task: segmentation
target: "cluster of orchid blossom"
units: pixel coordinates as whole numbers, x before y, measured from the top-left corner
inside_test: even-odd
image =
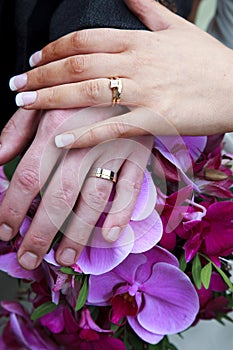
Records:
[[[232,155],[223,153],[222,134],[217,137],[156,137],[151,157],[137,202],[129,223],[118,240],[113,243],[104,242],[101,232],[101,225],[107,213],[103,213],[87,245],[76,263],[69,267],[61,267],[55,260],[56,247],[59,241],[55,242],[39,267],[33,271],[24,270],[19,264],[17,258],[17,250],[29,227],[41,197],[36,197],[30,209],[22,224],[18,235],[9,242],[0,242],[0,270],[22,282],[18,300],[1,302],[0,320],[2,329],[0,344],[1,350],[77,350],[109,350],[176,349],[169,341],[169,335],[180,333],[195,325],[202,319],[229,319],[228,315],[233,309],[233,292],[229,264],[233,251],[233,198]],[[1,202],[10,183],[5,174],[6,166],[1,166],[0,171],[0,200]]]

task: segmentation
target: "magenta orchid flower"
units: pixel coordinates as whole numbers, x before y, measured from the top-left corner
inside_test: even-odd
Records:
[[[219,274],[214,271],[211,276],[210,284],[208,289],[205,289],[203,286],[199,289],[197,289],[200,305],[200,309],[196,318],[195,325],[199,320],[203,319],[207,320],[214,319],[219,315],[227,314],[229,312],[233,311],[233,309],[230,305],[229,299],[222,293],[228,290],[228,287]],[[218,294],[217,296],[215,295],[216,291]]]
[[[233,202],[218,202],[210,203],[206,202],[200,203],[206,212],[205,214],[197,218],[197,214],[200,212],[189,206],[190,213],[186,215],[183,223],[184,231],[179,231],[179,235],[187,241],[184,246],[186,261],[190,261],[195,256],[197,252],[201,252],[211,258],[216,264],[218,261],[218,256],[227,256],[233,252]]]
[[[56,339],[58,339],[60,344],[67,348],[71,350],[78,350],[76,349],[85,350],[126,350],[124,343],[119,339],[113,337],[113,332],[110,330],[101,329],[94,321],[91,316],[90,311],[86,308],[84,308],[81,313],[81,317],[79,323],[75,323],[72,330],[71,328],[65,332],[56,335]],[[70,322],[66,317],[66,324]]]
[[[19,349],[26,350],[37,350],[41,349],[46,350],[59,350],[59,346],[54,342],[51,339],[47,334],[45,330],[32,322],[29,315],[23,307],[19,304],[15,302],[2,302],[1,305],[6,315],[10,315],[10,318],[8,322],[8,326],[4,328],[1,338],[1,341],[4,345],[6,349],[19,350]]]
[[[177,259],[170,253],[164,249],[157,246],[147,252],[139,254],[131,254],[119,265],[115,269],[100,276],[90,276],[89,287],[88,303],[94,305],[112,305],[111,317],[111,321],[117,324],[125,317],[132,328],[137,334],[141,338],[148,343],[155,344],[161,340],[165,334],[171,334],[183,331],[192,324],[199,309],[199,303],[197,294],[194,287],[188,277],[179,268]]]

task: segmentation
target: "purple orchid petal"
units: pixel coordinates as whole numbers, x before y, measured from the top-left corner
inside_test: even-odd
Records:
[[[185,254],[185,258],[186,262],[188,262],[192,260],[197,253],[201,245],[202,241],[201,234],[199,233],[195,235],[190,239],[185,242],[184,246]]]
[[[163,136],[159,137],[156,137],[155,142],[155,148],[159,150],[163,156],[177,168],[182,179],[187,185],[192,185],[195,190],[199,192],[198,186],[188,177],[185,173],[192,168],[193,161],[190,154],[190,149],[186,145],[183,139],[179,136]],[[191,139],[189,145],[191,148]]]
[[[136,272],[140,265],[146,264],[146,257],[142,254],[138,255],[134,254],[130,254],[125,261],[124,261],[118,266],[114,270],[99,276],[91,275],[89,279],[89,287],[88,302],[92,304],[98,305],[102,304],[103,305],[108,305],[110,299],[113,295],[113,287],[121,284],[126,282],[130,285],[134,284]],[[127,290],[129,289],[127,286]]]
[[[43,275],[42,270],[39,268],[36,269],[31,271],[24,269],[19,265],[16,253],[12,252],[12,253],[5,254],[0,256],[0,270],[5,272],[9,275],[13,277],[18,278],[35,281],[39,281],[42,279]]]
[[[55,258],[55,254],[54,249],[51,249],[44,257],[44,259],[47,263],[55,266],[60,267],[60,265],[56,262]]]
[[[0,193],[6,192],[7,188],[8,190],[9,185],[9,181],[5,179],[1,178],[0,179]]]
[[[130,225],[133,229],[135,236],[135,242],[132,250],[131,253],[139,253],[144,252],[150,249],[158,243],[162,236],[163,228],[162,222],[159,215],[158,214],[154,209],[151,214],[145,219],[144,220],[135,222],[133,221],[130,222]]]
[[[117,285],[124,282],[125,281],[115,273],[113,272],[108,272],[108,273],[98,276],[91,275],[89,279],[89,290],[88,297],[87,299],[89,304],[98,305],[108,305],[110,299],[113,295],[113,291],[112,290],[113,286]]]
[[[184,136],[182,137],[188,149],[190,154],[194,161],[195,161],[198,159],[205,148],[207,143],[207,137],[205,136]]]
[[[35,350],[41,349],[46,350],[58,350],[56,345],[54,344],[46,337],[46,339],[43,339],[36,330],[32,329],[32,324],[28,328],[28,324],[24,323],[22,319],[18,319],[16,315],[15,314],[11,314],[10,316],[11,328],[17,339],[22,345],[26,346],[26,349]]]
[[[63,313],[64,306],[59,306],[53,311],[48,313],[40,318],[40,322],[43,326],[48,328],[52,333],[56,334],[61,332],[64,330],[65,324],[64,320]]]
[[[24,308],[18,302],[10,301],[2,301],[1,304],[2,308],[3,308],[10,313],[13,313],[20,316],[25,318],[26,320],[28,317],[28,316]]]
[[[155,206],[157,198],[157,192],[152,178],[149,172],[145,170],[145,173],[140,192],[135,206],[131,217],[131,220],[136,221],[142,220],[149,216],[153,210]]]
[[[99,275],[111,270],[119,264],[128,256],[132,249],[134,244],[134,234],[132,228],[128,225],[123,231],[117,241],[113,243],[109,243],[105,241],[102,235],[101,229],[97,228],[94,233],[90,242],[90,246],[86,246],[83,250],[81,255],[78,260],[77,263],[85,274]]]
[[[100,333],[113,333],[113,331],[100,328],[94,321],[91,316],[90,311],[86,308],[85,307],[82,311],[81,318],[80,317],[79,327],[82,328],[88,328]]]
[[[137,317],[139,324],[150,332],[158,334],[173,334],[184,330],[192,324],[199,310],[199,302],[198,297],[193,285],[185,273],[184,273],[179,269],[166,263],[158,263],[154,265],[153,272],[149,280],[145,282],[139,289],[144,293],[145,304]]]
[[[18,341],[22,344],[26,345],[29,350],[29,345],[22,331],[21,326],[19,323],[19,321],[16,315],[12,313],[10,316],[11,327],[13,332],[17,337]]]
[[[128,316],[127,319],[129,324],[135,332],[141,339],[150,344],[156,344],[160,342],[164,336],[165,335],[161,335],[150,332],[141,326],[135,317]]]
[[[32,220],[30,217],[26,216],[23,221],[20,227],[19,231],[21,236],[24,237],[28,230],[31,224]]]

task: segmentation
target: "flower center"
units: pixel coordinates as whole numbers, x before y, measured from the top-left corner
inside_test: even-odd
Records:
[[[112,308],[110,316],[110,320],[115,324],[119,324],[122,319],[127,316],[136,316],[138,311],[138,307],[136,301],[135,296],[128,295],[130,294],[128,293],[125,293],[114,296],[110,301],[112,305]]]

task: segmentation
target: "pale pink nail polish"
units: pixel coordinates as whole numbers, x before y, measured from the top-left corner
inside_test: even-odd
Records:
[[[42,51],[38,51],[36,52],[30,57],[29,62],[30,66],[33,67],[35,66],[41,61],[42,57]]]
[[[18,75],[11,78],[9,82],[9,86],[12,91],[15,91],[19,89],[24,87],[26,85],[27,81],[27,74],[25,73]]]
[[[33,91],[28,91],[30,92],[25,92],[19,93],[17,94],[15,100],[18,107],[29,105],[35,102],[37,97],[37,92]]]

